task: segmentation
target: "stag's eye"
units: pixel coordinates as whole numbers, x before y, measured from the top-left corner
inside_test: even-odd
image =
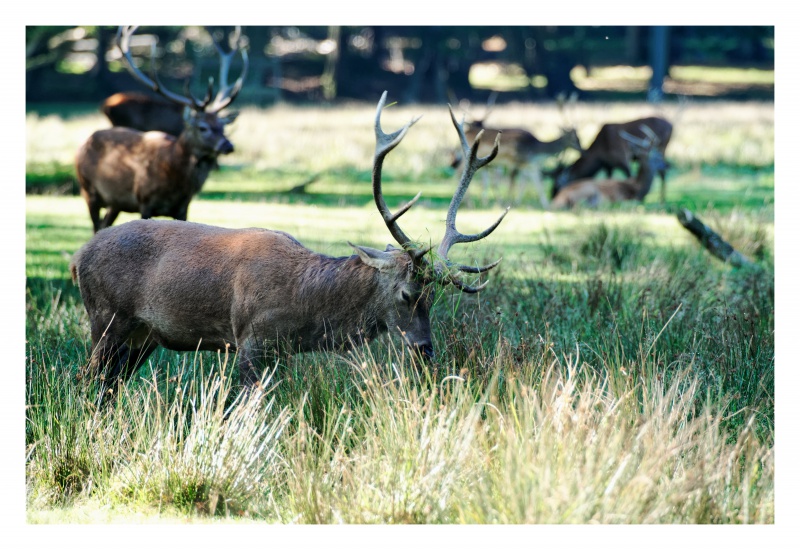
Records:
[[[401,297],[404,302],[408,305],[410,306],[411,304],[411,298],[409,294],[405,291],[401,291]]]

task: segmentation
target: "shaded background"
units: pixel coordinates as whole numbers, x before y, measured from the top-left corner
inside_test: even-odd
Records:
[[[561,93],[576,93],[582,101],[653,100],[678,95],[701,98],[773,100],[774,93],[774,27],[766,26],[282,26],[243,27],[248,42],[251,64],[245,87],[236,104],[269,105],[277,101],[304,103],[346,99],[371,101],[385,89],[392,89],[404,103],[444,103],[458,97],[480,102],[493,90],[504,92],[501,101],[531,101],[552,99]],[[125,69],[115,45],[116,26],[26,26],[26,102],[97,102],[118,91],[142,90]],[[150,43],[157,40],[156,61],[158,71],[169,88],[181,91],[187,79],[199,94],[208,76],[215,76],[218,64],[211,38],[201,27],[160,26],[140,28],[131,49],[145,71],[150,71]],[[221,39],[226,27],[207,27]],[[734,75],[726,71],[729,67],[738,69]]]

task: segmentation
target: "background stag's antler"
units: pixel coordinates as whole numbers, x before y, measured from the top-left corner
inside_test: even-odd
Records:
[[[230,51],[227,53],[214,37],[213,33],[209,33],[220,58],[219,82],[220,88],[212,104],[207,110],[210,112],[218,112],[227,106],[234,100],[241,90],[247,72],[249,67],[249,59],[246,48],[243,45],[241,30],[241,26],[236,26],[233,32],[229,38]],[[242,72],[233,85],[228,85],[228,75],[231,63],[237,52],[241,52],[243,64]]]
[[[638,138],[629,133],[624,130],[619,131],[619,135],[624,139],[631,143],[633,146],[642,150],[649,150],[658,146],[659,142],[658,136],[655,133],[649,126],[642,124],[639,129],[645,134],[646,138]]]
[[[246,49],[242,48],[240,38],[241,30],[238,26],[234,32],[236,48],[226,54],[214,39],[215,46],[220,56],[220,80],[221,88],[210,107],[213,90],[213,78],[209,78],[208,88],[205,96],[202,100],[198,99],[189,91],[187,82],[187,95],[182,95],[169,91],[159,79],[155,66],[155,59],[156,45],[155,41],[151,43],[151,61],[152,79],[143,73],[134,63],[130,50],[130,39],[139,26],[120,26],[117,35],[117,41],[120,49],[127,63],[130,74],[153,91],[176,103],[189,107],[197,111],[217,112],[230,104],[236,97],[241,90],[249,63]],[[243,70],[240,76],[232,86],[228,85],[227,79],[231,61],[237,51],[241,51],[243,62]]]

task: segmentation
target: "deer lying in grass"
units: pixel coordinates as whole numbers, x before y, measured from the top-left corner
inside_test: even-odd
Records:
[[[257,228],[227,229],[194,223],[163,220],[138,220],[103,230],[76,252],[70,266],[73,279],[78,285],[90,320],[92,346],[91,371],[108,364],[105,380],[106,387],[131,376],[159,345],[176,351],[237,350],[241,384],[255,384],[265,363],[272,364],[281,344],[298,351],[347,349],[387,331],[398,331],[406,345],[426,357],[434,357],[429,317],[434,285],[452,284],[462,292],[477,293],[487,285],[470,286],[458,276],[458,271],[481,274],[495,267],[500,261],[479,268],[456,264],[447,259],[452,245],[485,239],[499,224],[508,210],[489,228],[475,235],[461,234],[455,227],[457,211],[475,172],[497,156],[498,142],[487,157],[477,157],[481,134],[470,147],[462,127],[449,111],[468,161],[447,213],[446,232],[432,260],[425,259],[432,247],[420,247],[398,226],[398,219],[420,198],[420,194],[392,214],[383,198],[381,182],[382,165],[387,154],[398,145],[417,117],[392,134],[384,134],[379,121],[386,99],[386,91],[378,104],[375,122],[376,146],[372,175],[374,199],[388,229],[401,248],[388,247],[384,251],[352,244],[356,255],[336,258],[315,253],[284,232]]]
[[[511,167],[509,183],[509,195],[514,198],[517,177],[521,171],[527,167],[533,167],[535,171],[536,186],[541,187],[541,163],[548,158],[557,155],[570,148],[579,152],[583,151],[575,128],[562,128],[561,136],[551,141],[542,141],[537,138],[529,131],[518,127],[507,128],[486,126],[485,121],[491,111],[496,96],[494,93],[487,103],[487,110],[483,117],[468,124],[466,134],[469,139],[473,139],[482,131],[490,141],[500,136],[500,149],[497,159],[500,163]],[[451,164],[451,168],[457,168],[463,160],[460,154],[455,152]],[[559,109],[563,112],[564,101],[559,99]],[[542,197],[544,203],[544,193]]]
[[[220,111],[232,103],[241,89],[248,65],[246,50],[240,49],[244,63],[242,74],[232,86],[227,83],[228,68],[234,53],[221,58],[221,87],[212,103],[213,81],[209,81],[208,92],[203,100],[179,95],[165,89],[156,74],[155,81],[143,74],[135,65],[130,52],[130,38],[137,27],[121,27],[118,35],[120,47],[132,75],[151,89],[183,109],[184,128],[177,138],[161,132],[146,132],[120,127],[97,131],[81,146],[76,158],[76,171],[83,197],[87,204],[95,232],[112,225],[120,212],[138,212],[145,218],[163,215],[186,221],[189,202],[201,189],[211,169],[215,167],[219,155],[233,152],[233,146],[224,134],[224,127],[235,120],[237,113],[221,116]],[[104,217],[100,219],[100,211],[104,206],[107,210]]]
[[[555,197],[564,188],[584,179],[592,177],[602,169],[606,172],[607,178],[611,178],[614,168],[622,170],[627,178],[631,177],[630,163],[634,158],[631,142],[623,137],[623,133],[641,139],[647,136],[644,130],[645,127],[657,137],[659,150],[663,158],[672,133],[673,125],[661,117],[649,117],[624,123],[612,124],[604,124],[593,142],[571,166],[553,171],[554,183],[551,197]],[[665,202],[665,179],[667,164],[663,162],[663,167],[658,170],[661,180],[661,202]]]
[[[185,106],[138,92],[121,92],[108,97],[102,104],[100,109],[115,127],[124,127],[144,132],[149,131],[159,131],[177,137],[183,132],[185,126],[183,113]]]
[[[624,131],[620,132],[622,138],[628,142],[633,155],[639,163],[639,170],[636,176],[623,179],[585,179],[573,182],[559,191],[551,202],[551,208],[556,209],[573,207],[579,204],[585,204],[589,206],[596,206],[602,202],[617,202],[635,200],[643,201],[651,187],[655,174],[664,170],[667,166],[660,147],[658,137],[647,126],[643,126],[641,130],[643,134],[648,135],[648,139],[642,140]]]

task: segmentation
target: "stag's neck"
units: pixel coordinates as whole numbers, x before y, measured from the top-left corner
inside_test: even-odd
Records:
[[[215,169],[218,165],[216,156],[210,156],[206,154],[202,154],[195,150],[188,141],[184,132],[175,142],[174,149],[175,168],[177,168],[175,180],[182,180],[183,184],[186,185],[193,195],[197,194],[202,188],[211,170]]]
[[[571,165],[565,170],[560,183],[563,185],[571,181],[591,177],[595,175],[603,166],[598,156],[587,150]]]
[[[553,155],[561,152],[568,146],[569,140],[569,135],[563,135],[560,137],[551,141],[540,141],[537,152],[541,154]]]
[[[330,257],[322,255],[316,255],[299,275],[300,280],[296,281],[298,304],[307,318],[314,319],[309,329],[318,340],[323,332],[328,341],[321,339],[317,343],[326,347],[331,345],[330,336],[334,337],[334,344],[346,346],[349,340],[357,342],[364,338],[373,338],[388,329],[381,312],[384,305],[378,298],[379,283],[377,270],[365,265],[358,256],[342,257]]]
[[[649,161],[640,162],[640,168],[635,180],[635,195],[636,199],[642,201],[651,188],[655,173],[651,164]]]

